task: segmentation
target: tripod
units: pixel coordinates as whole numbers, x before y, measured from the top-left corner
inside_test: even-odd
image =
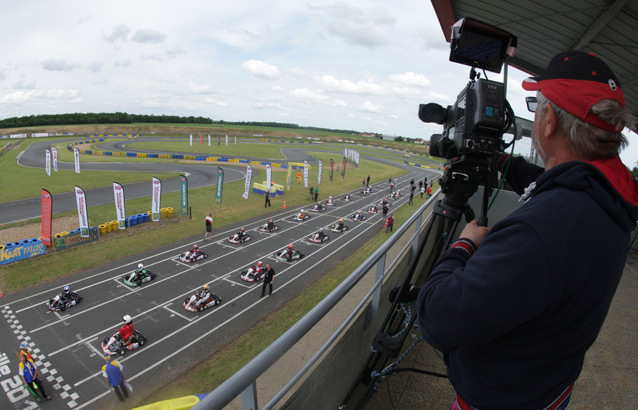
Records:
[[[371,395],[375,390],[380,377],[384,377],[402,370],[411,370],[435,376],[444,377],[447,376],[422,370],[410,369],[398,369],[396,362],[388,367],[389,360],[397,358],[417,317],[413,314],[407,313],[402,309],[401,304],[415,302],[420,288],[411,283],[415,275],[421,276],[423,281],[429,276],[436,262],[444,251],[453,243],[458,226],[463,216],[468,223],[476,216],[467,200],[477,191],[480,181],[485,183],[479,225],[487,226],[487,203],[491,193],[490,172],[486,159],[461,158],[447,169],[439,181],[445,196],[434,205],[433,217],[426,228],[423,241],[410,264],[408,273],[400,287],[393,289],[390,296],[391,306],[372,344],[372,351],[363,367],[355,384],[348,393],[342,405],[358,409],[364,408]],[[426,254],[426,249],[432,250]],[[427,271],[426,275],[419,274]]]

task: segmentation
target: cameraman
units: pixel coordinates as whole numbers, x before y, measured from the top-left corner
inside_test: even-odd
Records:
[[[569,403],[572,388],[582,369],[585,353],[594,342],[602,326],[623,271],[631,234],[638,218],[638,190],[618,154],[628,143],[621,132],[626,124],[636,124],[625,106],[624,96],[617,79],[607,65],[595,56],[581,52],[572,51],[556,55],[541,76],[523,81],[525,90],[537,91],[538,103],[532,130],[532,141],[544,162],[545,169],[505,155],[497,161],[502,172],[508,168],[506,179],[527,203],[489,229],[474,222],[467,225],[456,242],[442,255],[419,293],[418,316],[421,332],[430,344],[444,353],[449,379],[457,394],[452,409],[565,409]]]

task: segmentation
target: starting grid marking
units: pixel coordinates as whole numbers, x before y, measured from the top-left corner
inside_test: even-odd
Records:
[[[16,316],[8,306],[2,308],[2,314],[17,338],[20,345],[23,342],[27,343],[29,349],[33,354],[38,372],[45,376],[47,381],[51,384],[54,390],[58,393],[60,398],[64,400],[68,407],[72,409],[78,405],[77,401],[80,396],[76,393],[71,391],[71,386],[64,382],[64,378],[60,375],[58,375],[58,371],[52,367],[51,363],[47,361],[44,355],[31,339],[27,332],[19,322]]]

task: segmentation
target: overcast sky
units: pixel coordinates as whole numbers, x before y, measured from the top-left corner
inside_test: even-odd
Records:
[[[120,112],[161,115],[202,116],[215,120],[288,122],[300,125],[371,132],[415,138],[426,138],[441,130],[439,126],[421,123],[417,116],[418,103],[436,102],[445,106],[453,103],[468,80],[469,67],[448,62],[449,50],[430,2],[426,0],[350,0],[346,2],[317,0],[310,2],[292,0],[262,1],[119,1],[99,2],[68,0],[58,2],[35,0],[3,3],[3,23],[0,27],[3,49],[0,59],[0,118],[31,115],[82,112]],[[518,116],[533,119],[524,107],[525,93],[519,84],[527,75],[512,69],[508,86],[508,98]],[[625,163],[632,166],[638,157],[629,154],[622,157]],[[529,151],[529,139],[518,143],[522,151]],[[488,72],[489,79],[503,80],[498,76]]]

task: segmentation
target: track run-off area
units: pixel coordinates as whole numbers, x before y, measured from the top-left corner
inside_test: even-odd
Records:
[[[305,222],[294,221],[292,217],[301,208],[281,209],[273,219],[280,229],[271,233],[259,232],[257,228],[265,222],[264,218],[250,218],[239,224],[214,231],[212,240],[203,242],[201,236],[154,248],[150,251],[4,296],[0,301],[0,347],[0,383],[4,392],[0,397],[0,408],[86,409],[129,408],[134,400],[121,404],[106,384],[101,372],[104,363],[101,345],[102,340],[116,332],[121,325],[123,315],[132,315],[134,327],[147,338],[148,343],[117,358],[134,390],[133,397],[145,397],[180,376],[188,377],[189,370],[236,339],[307,288],[359,248],[383,228],[382,215],[367,212],[371,205],[389,197],[387,180],[373,185],[373,194],[361,196],[359,190],[351,191],[352,201],[342,200],[343,195],[333,197],[336,204],[319,213],[306,211],[312,216]],[[16,352],[23,341],[29,345],[52,400],[37,404],[22,387],[22,382],[17,374],[18,360]],[[242,281],[239,274],[259,261],[271,264],[276,272],[273,295],[260,298],[262,284]],[[212,292],[222,298],[222,304],[197,313],[186,311],[181,304],[204,284],[209,284]],[[409,180],[432,179],[438,175],[434,170],[410,167],[410,172],[400,177],[397,189],[403,194],[398,200],[390,200],[390,213],[406,204],[409,197]],[[84,299],[80,304],[58,313],[49,312],[45,303],[67,284]],[[136,268],[139,262],[158,277],[136,289],[124,285],[123,277]],[[196,242],[209,258],[188,264],[179,261],[179,256]],[[305,255],[302,259],[281,263],[273,256],[290,244]],[[253,239],[242,244],[232,244],[227,240],[243,226]],[[320,244],[309,242],[307,237],[322,228],[330,239]],[[341,234],[327,228],[342,217],[349,229]],[[362,223],[349,219],[359,209],[366,218]]]

